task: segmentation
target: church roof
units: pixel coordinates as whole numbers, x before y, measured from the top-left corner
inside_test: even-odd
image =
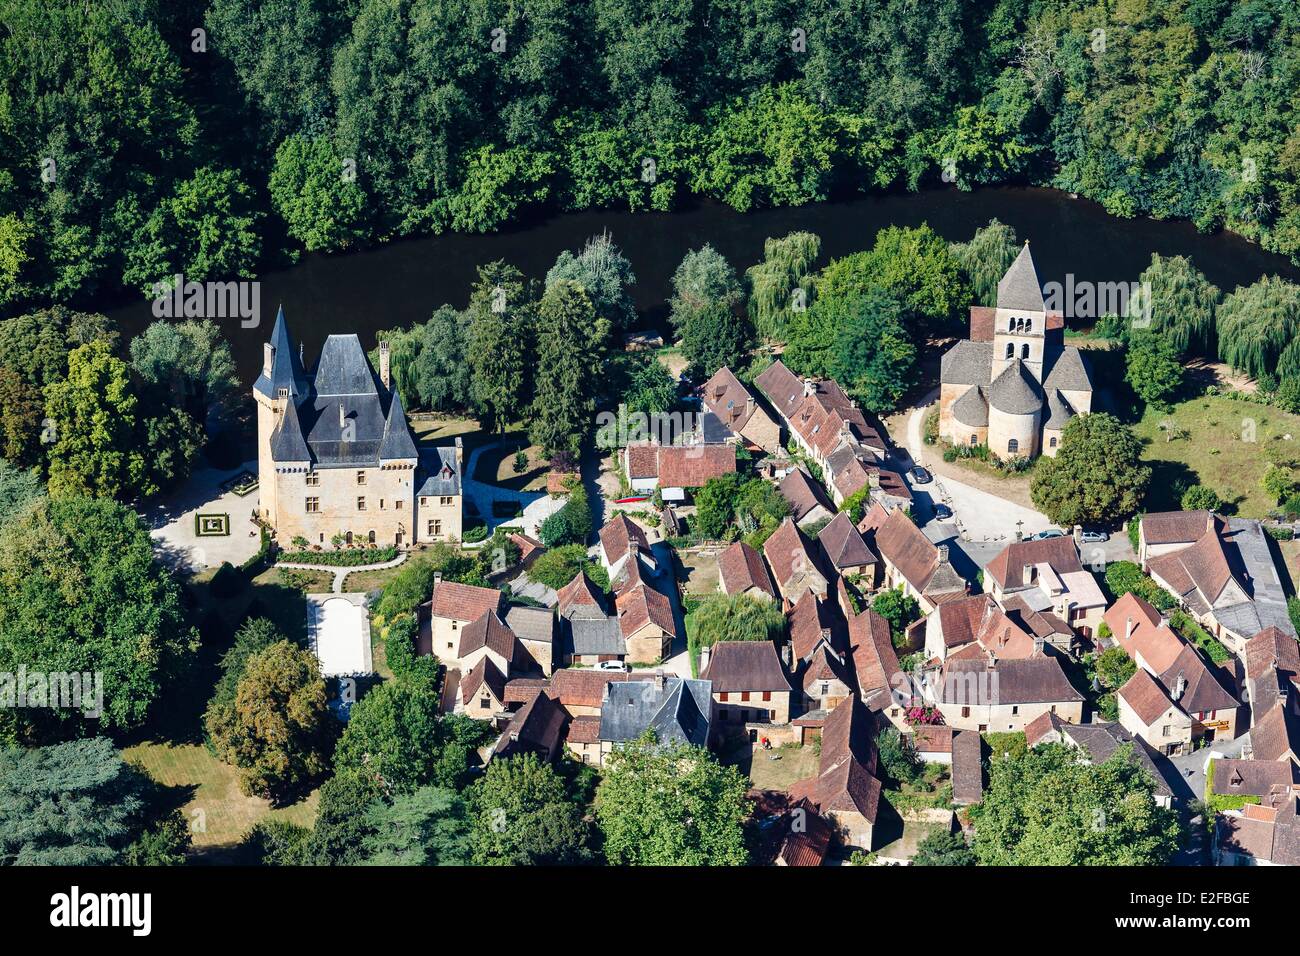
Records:
[[[1042,398],[1037,382],[1018,358],[1010,362],[1007,366],[990,385],[988,399],[992,407],[1004,413],[1019,415],[1031,414],[1040,410],[1042,406]]]
[[[1057,389],[1050,389],[1047,393],[1049,415],[1045,424],[1046,428],[1061,429],[1075,415],[1075,411]]]
[[[954,344],[944,355],[941,361],[941,381],[945,384],[987,385],[990,383],[993,348],[991,342],[983,342],[968,340],[961,340]]]
[[[973,427],[983,427],[988,425],[988,403],[980,386],[973,386],[954,402],[951,409],[954,418],[962,424]]]
[[[998,284],[996,305],[1000,309],[1006,309],[1036,312],[1045,312],[1046,307],[1027,241],[1017,257]]]
[[[1092,391],[1093,387],[1082,352],[1076,346],[1065,346],[1047,372],[1044,381],[1044,386],[1046,390],[1059,389],[1066,391]]]

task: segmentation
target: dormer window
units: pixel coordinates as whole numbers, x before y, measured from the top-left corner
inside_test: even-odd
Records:
[[[286,387],[280,387],[278,390],[278,397],[281,399],[287,399],[289,396],[289,389]]]

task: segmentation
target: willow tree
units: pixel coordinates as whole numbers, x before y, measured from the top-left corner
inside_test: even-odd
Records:
[[[1222,293],[1184,256],[1162,257],[1157,253],[1153,253],[1150,266],[1138,277],[1142,293],[1130,300],[1129,319],[1166,338],[1178,353],[1195,352],[1212,356],[1215,336],[1215,313]]]
[[[1014,261],[1021,248],[1014,228],[993,217],[986,226],[977,229],[970,243],[951,243],[951,251],[969,281],[976,304],[991,305],[995,303],[998,283]]]
[[[783,338],[791,313],[805,309],[811,296],[811,269],[820,252],[820,238],[810,232],[793,232],[780,239],[769,238],[764,241],[764,260],[746,271],[750,290],[749,311],[760,334],[770,338]]]
[[[1300,332],[1300,286],[1275,276],[1268,276],[1247,287],[1240,287],[1225,298],[1217,311],[1218,352],[1221,358],[1235,368],[1257,377],[1267,372],[1284,379],[1300,375],[1300,346],[1296,335]]]

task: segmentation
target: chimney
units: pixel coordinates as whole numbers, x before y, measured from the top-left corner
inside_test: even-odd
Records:
[[[264,344],[264,351],[263,374],[270,375],[274,364],[275,346],[268,342]]]
[[[662,670],[656,670],[654,674],[654,685],[656,692],[662,692],[664,688],[664,675]]]
[[[805,378],[803,381],[803,392],[804,398],[815,394],[816,388],[814,381],[810,378]]]
[[[1131,617],[1127,617],[1125,624],[1125,641],[1130,640],[1135,627],[1135,620]]]
[[[455,458],[458,468],[463,467],[463,442],[461,436],[456,436],[454,440],[455,452]]]
[[[699,672],[701,675],[707,670],[711,657],[711,645],[705,645],[700,649]]]
[[[341,430],[346,427],[346,414],[345,407],[343,402],[339,402],[338,406],[339,412],[339,424]]]
[[[391,389],[391,352],[389,343],[386,341],[379,342],[379,373],[381,381],[386,389]]]
[[[869,488],[876,489],[880,487],[880,475],[878,470],[873,470],[868,472],[868,484]]]
[[[441,583],[442,577],[442,571],[434,571],[434,583],[435,587]]]
[[[1045,646],[1045,640],[1040,636],[1036,635],[1034,639],[1034,656],[1040,656],[1044,654]]]
[[[938,545],[937,547],[938,557],[939,564],[947,563],[949,558],[949,549],[947,545]]]
[[[789,669],[792,665],[792,644],[788,642],[782,645],[781,652],[781,659],[786,668]]]
[[[756,400],[751,396],[746,398],[745,411],[746,415],[752,415],[756,407]]]
[[[1187,682],[1184,674],[1180,671],[1176,680],[1174,688],[1173,699],[1176,703],[1185,693]]]
[[[1033,584],[1035,578],[1036,570],[1035,566],[1027,563],[1022,566],[1022,584],[1027,587]]]

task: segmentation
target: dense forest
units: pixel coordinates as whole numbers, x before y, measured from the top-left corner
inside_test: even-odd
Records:
[[[1300,10],[1289,0],[416,0],[0,0],[0,316],[54,303],[78,306],[182,272],[190,279],[234,278],[307,250],[339,250],[442,230],[489,231],[536,209],[670,209],[692,195],[712,197],[739,209],[811,202],[852,191],[1017,181],[1051,185],[1098,200],[1115,214],[1186,218],[1205,229],[1230,228],[1293,258],[1300,256]]]

